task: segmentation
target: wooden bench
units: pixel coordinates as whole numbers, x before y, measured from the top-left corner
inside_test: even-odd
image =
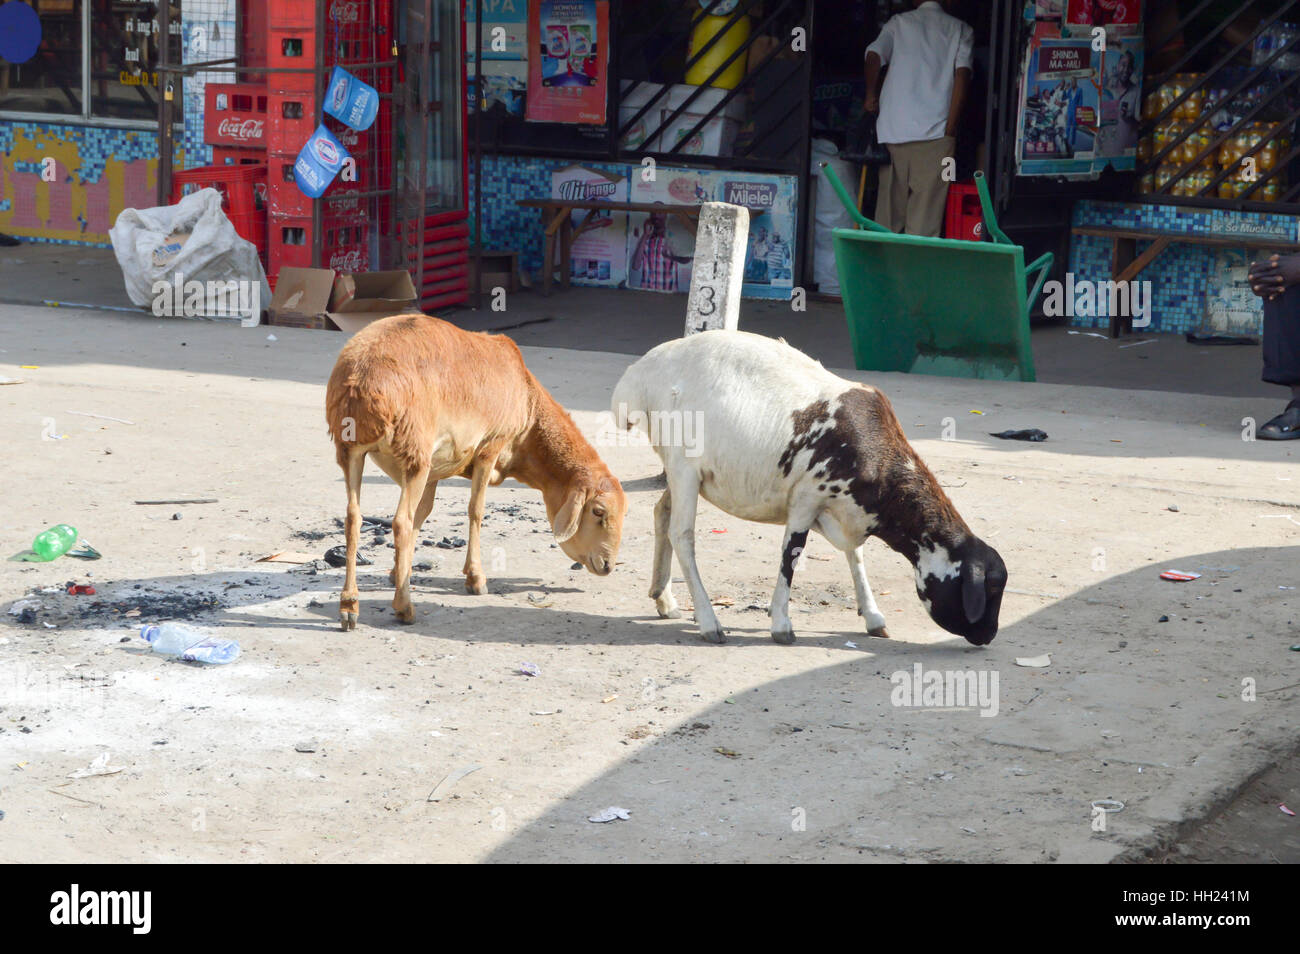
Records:
[[[520,207],[541,209],[545,240],[542,291],[549,296],[553,282],[557,243],[559,248],[561,284],[566,288],[571,286],[571,258],[573,243],[582,233],[605,225],[603,219],[597,217],[599,213],[628,213],[633,212],[656,213],[675,216],[693,235],[700,215],[701,205],[627,202],[613,202],[594,200],[524,199],[517,202]],[[572,212],[586,209],[586,214],[575,227],[572,219]],[[751,215],[766,211],[766,208],[749,208]]]
[[[1238,233],[1233,235],[1188,233],[1112,226],[1081,226],[1071,228],[1071,234],[1110,238],[1112,243],[1111,258],[1111,279],[1117,283],[1131,281],[1172,244],[1187,244],[1217,247],[1259,249],[1282,252],[1300,251],[1300,243],[1290,242],[1265,235]],[[1111,315],[1109,333],[1113,339],[1132,332],[1131,316]],[[1152,243],[1139,254],[1137,248],[1137,241],[1148,241]]]

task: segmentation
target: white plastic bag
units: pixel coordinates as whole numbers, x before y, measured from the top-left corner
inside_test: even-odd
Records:
[[[173,206],[122,210],[109,234],[115,254],[123,273],[127,292],[133,304],[151,307],[155,315],[194,317],[238,317],[245,326],[259,323],[261,309],[270,303],[270,291],[255,245],[240,237],[222,210],[222,195],[208,187],[183,198]]]

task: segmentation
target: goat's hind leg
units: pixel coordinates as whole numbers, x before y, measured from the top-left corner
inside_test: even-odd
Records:
[[[343,631],[354,630],[359,618],[359,594],[356,577],[356,558],[359,542],[361,519],[359,496],[366,455],[364,451],[352,448],[343,464],[347,497],[347,504],[345,528],[346,544],[346,562],[345,579],[340,598],[340,624]]]
[[[681,617],[681,612],[671,590],[671,573],[673,553],[669,533],[669,528],[671,509],[671,492],[666,489],[654,508],[654,522],[655,536],[652,578],[649,595],[654,600],[658,614],[662,618],[675,619]]]

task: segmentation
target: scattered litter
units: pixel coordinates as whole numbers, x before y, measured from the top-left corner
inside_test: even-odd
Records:
[[[1160,573],[1160,578],[1165,580],[1181,582],[1191,581],[1201,578],[1201,573],[1187,572],[1175,570],[1168,570]]]
[[[430,793],[425,801],[434,802],[440,801],[454,784],[465,777],[483,768],[484,767],[475,763],[452,772],[441,780]]]
[[[13,378],[5,376],[0,376],[0,386],[7,385],[15,385],[24,383],[23,379]]]
[[[86,417],[134,426],[134,422],[128,420],[102,415],[87,412],[71,411],[66,412],[72,415]]]
[[[29,622],[34,621],[34,613],[42,608],[41,601],[34,599],[21,599],[10,605],[9,614],[18,617],[24,622]],[[30,613],[32,619],[23,619],[21,618]]]
[[[1295,652],[1300,652],[1300,644],[1289,646],[1289,650]]]
[[[516,670],[517,674],[533,677],[540,676],[540,669],[536,664],[530,663],[523,663]]]
[[[329,566],[338,568],[346,565],[346,545],[339,545],[328,550],[324,555],[324,559]],[[373,562],[358,551],[356,555],[356,564],[360,566],[371,565]]]
[[[971,834],[973,835],[977,833],[974,829],[967,827],[962,827],[960,830],[965,833]]]
[[[1167,506],[1166,510],[1170,512],[1180,512],[1179,506],[1175,504],[1170,504],[1172,505]]]
[[[579,570],[583,569],[583,565],[579,562],[574,562],[569,569],[574,570]]]
[[[534,710],[530,712],[530,715],[535,716],[547,716],[561,712],[562,710],[559,709],[555,710]]]
[[[1014,663],[1018,666],[1029,668],[1045,668],[1051,664],[1051,653],[1032,657],[1017,657]]]
[[[718,746],[712,751],[731,759],[735,759],[740,757],[740,753],[726,747]]]
[[[989,432],[991,436],[1006,440],[1013,440],[1033,442],[1043,442],[1049,438],[1045,431],[1035,428],[1015,430],[1007,430],[1000,432]]]
[[[1258,340],[1252,337],[1244,335],[1202,334],[1188,332],[1185,337],[1187,342],[1197,345],[1212,345],[1235,346],[1242,345],[1249,346],[1258,344]]]
[[[710,532],[717,534],[724,534],[728,532],[726,528],[713,528]]]
[[[1288,808],[1285,804],[1279,804],[1279,809],[1285,814],[1292,817],[1295,817],[1296,813],[1292,810]]]
[[[66,776],[71,779],[78,779],[97,776],[116,774],[124,771],[123,767],[113,767],[109,765],[110,753],[104,752],[93,760],[86,768],[80,769]]]
[[[1087,336],[1107,340],[1107,336],[1103,334],[1092,332],[1084,332],[1072,330],[1066,332],[1071,335]]]
[[[547,599],[546,594],[540,594],[528,593],[526,597],[527,601],[536,608],[547,608],[554,605],[553,601]]]
[[[313,555],[300,552],[290,551],[281,551],[259,559],[255,562],[271,562],[295,564],[303,564],[312,562],[317,558]]]
[[[96,593],[94,586],[87,584],[70,584],[67,587],[66,592],[71,595],[95,595]]]
[[[1167,615],[1161,615],[1158,620],[1159,623],[1164,623],[1169,621],[1170,617]]]
[[[1293,590],[1297,588],[1293,586],[1279,585],[1278,588],[1280,590]]]
[[[102,558],[102,554],[87,541],[83,539],[78,546],[66,552],[64,555],[73,558],[89,560],[97,560]]]
[[[592,816],[589,816],[588,821],[594,823],[607,823],[617,819],[622,820],[628,820],[630,816],[630,810],[615,806],[611,806]]]
[[[984,413],[982,410],[972,409],[970,411],[971,414],[980,415],[982,416]]]
[[[1106,813],[1115,813],[1123,810],[1125,806],[1123,802],[1113,799],[1100,799],[1092,802],[1091,807],[1095,810],[1100,810]]]
[[[172,499],[150,500],[139,500],[133,501],[137,505],[176,505],[199,504],[207,504],[219,502],[217,498],[196,498],[194,499]]]
[[[846,641],[845,646],[846,648],[855,649],[859,648],[857,643],[853,641]]]
[[[301,741],[295,744],[294,749],[297,752],[307,754],[316,753],[319,743],[313,739],[311,740]]]
[[[735,606],[735,600],[728,597],[718,597],[711,600],[712,605],[723,607]]]
[[[20,365],[19,367],[22,369],[31,370],[35,370],[40,369],[41,366],[31,365]]]
[[[618,698],[618,693],[609,695],[601,700],[602,704],[606,704],[612,702]]]
[[[269,334],[266,340],[271,341],[276,341],[278,340],[277,336],[273,334]]]
[[[48,629],[53,629],[57,628],[56,624],[45,621],[41,621],[43,626]]]
[[[1155,342],[1158,339],[1144,339],[1135,342],[1119,345],[1119,349],[1125,349],[1139,346]]]

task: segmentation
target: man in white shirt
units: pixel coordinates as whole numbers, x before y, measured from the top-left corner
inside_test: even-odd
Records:
[[[866,52],[866,111],[877,114],[877,137],[890,153],[892,165],[881,169],[875,220],[897,232],[939,237],[948,189],[943,160],[954,155],[955,133],[971,79],[973,28],[947,13],[937,0],[914,1],[917,9],[890,18]],[[889,67],[881,90],[881,73],[884,66]]]

